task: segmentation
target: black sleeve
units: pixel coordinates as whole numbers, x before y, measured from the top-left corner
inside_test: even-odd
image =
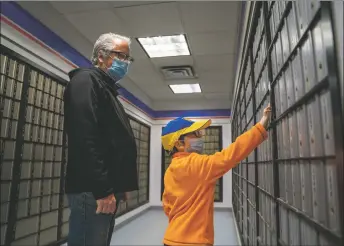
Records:
[[[104,163],[104,154],[102,151],[102,143],[98,121],[99,111],[98,109],[99,105],[97,89],[96,90],[97,81],[88,73],[81,72],[74,76],[68,86],[68,93],[69,95],[68,104],[71,120],[69,124],[69,128],[73,135],[74,139],[78,139],[78,144],[81,148],[83,155],[85,170],[89,175],[91,179],[90,181],[93,188],[92,192],[96,200],[106,197],[114,192],[108,181],[108,170]]]

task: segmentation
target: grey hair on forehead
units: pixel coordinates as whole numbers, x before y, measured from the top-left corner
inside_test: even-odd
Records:
[[[92,54],[91,61],[93,65],[97,65],[98,61],[98,54],[101,52],[107,52],[113,49],[114,47],[114,40],[119,39],[128,42],[129,46],[131,42],[131,41],[129,37],[128,37],[113,33],[105,33],[107,34],[102,34],[95,43],[94,46]]]

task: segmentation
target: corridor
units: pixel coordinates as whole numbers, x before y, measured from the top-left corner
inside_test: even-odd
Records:
[[[181,117],[194,121],[211,120],[212,124],[205,130],[201,141],[204,147],[202,154],[216,155],[261,121],[265,107],[270,104],[272,108],[271,118],[267,127],[268,138],[238,162],[231,170],[217,179],[214,194],[214,212],[215,246],[257,245],[300,246],[344,246],[344,149],[343,118],[344,114],[343,1],[298,0],[294,1],[38,1],[1,1],[0,100],[0,135],[1,217],[0,245],[65,246],[68,238],[70,211],[66,191],[66,174],[73,164],[68,158],[72,145],[65,127],[65,90],[72,82],[68,74],[78,68],[99,70],[99,63],[104,55],[126,66],[120,77],[111,76],[112,66],[104,66],[100,72],[118,92],[111,97],[122,113],[116,110],[98,113],[107,124],[109,118],[124,122],[132,141],[124,141],[112,122],[107,128],[96,119],[93,125],[99,151],[115,157],[114,161],[93,161],[93,148],[82,148],[82,154],[96,169],[89,171],[77,154],[76,183],[85,176],[85,193],[99,186],[94,170],[120,170],[110,177],[105,174],[106,184],[118,181],[119,177],[129,180],[123,169],[134,152],[137,158],[132,158],[132,166],[138,169],[131,176],[137,175],[138,185],[118,207],[115,231],[110,245],[161,245],[167,225],[167,219],[162,210],[162,196],[164,189],[164,176],[171,163],[171,149],[163,150],[162,139],[163,131],[171,120]],[[100,94],[101,108],[93,105],[93,92],[92,103],[82,103],[99,109],[110,108],[106,94]],[[113,49],[118,37],[128,46],[125,53]],[[105,48],[106,41],[97,42],[102,35],[115,37]],[[124,157],[122,142],[130,143],[131,151]],[[72,129],[84,129],[85,122],[81,120]],[[80,99],[85,86],[70,98]],[[89,143],[83,133],[77,143]],[[106,162],[105,169],[96,166]],[[92,112],[87,110],[74,110],[73,112]],[[171,140],[171,147],[178,143]]]
[[[162,241],[165,230],[167,226],[167,218],[161,208],[154,207],[147,210],[133,220],[118,228],[115,232],[110,245],[119,245],[117,246],[126,245],[162,245]],[[215,245],[219,245],[234,246],[238,245],[237,233],[236,232],[233,215],[228,209],[216,209],[214,218],[215,230]]]

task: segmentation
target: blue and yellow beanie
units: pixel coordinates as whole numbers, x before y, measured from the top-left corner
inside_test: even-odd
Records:
[[[180,136],[196,131],[201,130],[206,128],[211,124],[211,120],[210,119],[199,121],[196,122],[179,117],[171,121],[163,128],[162,133],[162,138],[161,136],[162,144],[163,146],[166,151],[170,151],[174,148],[175,142],[179,140]]]

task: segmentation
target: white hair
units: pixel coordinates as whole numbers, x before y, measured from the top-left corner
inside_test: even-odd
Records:
[[[114,48],[115,44],[114,45],[114,40],[119,39],[128,42],[129,46],[131,42],[131,41],[129,37],[128,37],[113,33],[105,33],[107,34],[102,34],[95,43],[94,46],[92,54],[91,61],[93,65],[97,65],[98,61],[98,57],[99,53],[105,54]]]

